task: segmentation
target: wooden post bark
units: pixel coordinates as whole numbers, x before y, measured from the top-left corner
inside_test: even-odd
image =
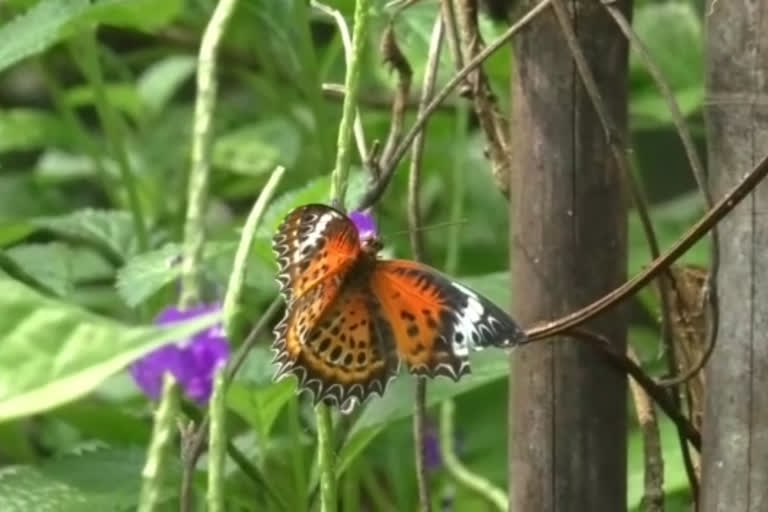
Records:
[[[768,183],[763,183],[718,225],[719,253],[717,274],[718,308],[717,345],[708,366],[703,439],[701,511],[753,512],[768,510],[768,215]],[[719,0],[708,5],[708,97],[706,113],[710,180],[715,200],[740,180],[768,151],[768,0],[730,1]]]
[[[512,178],[511,236],[516,300],[515,317],[525,325],[556,318],[583,306],[624,282],[626,275],[626,206],[623,182],[594,109],[584,89],[552,10],[539,16],[515,41],[515,75],[513,79]],[[511,511],[617,511],[626,510],[626,451],[627,385],[625,377],[607,366],[591,348],[563,337],[517,349],[511,356],[509,430],[510,452],[509,483]],[[627,43],[599,2],[588,0],[566,0],[579,40],[621,138],[626,138],[627,112]],[[606,336],[623,352],[626,341],[626,314],[617,308],[586,326]],[[533,0],[521,0],[521,11],[537,3]],[[621,0],[622,9],[627,12],[632,4]]]

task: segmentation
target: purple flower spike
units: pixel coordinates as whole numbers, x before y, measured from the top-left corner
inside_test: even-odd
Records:
[[[377,228],[372,216],[366,212],[360,211],[352,211],[348,215],[357,228],[359,236],[363,240],[375,238],[377,235]]]
[[[230,354],[229,344],[221,325],[217,324],[200,332],[189,338],[177,341],[175,344],[164,346],[149,354],[131,366],[130,372],[140,389],[152,399],[159,399],[162,387],[162,380],[164,372],[170,372],[179,383],[188,397],[201,404],[207,403],[212,392],[213,380],[217,369],[226,364]],[[156,319],[157,325],[168,325],[200,316],[220,309],[219,305],[203,305],[182,311],[174,307],[167,308]]]

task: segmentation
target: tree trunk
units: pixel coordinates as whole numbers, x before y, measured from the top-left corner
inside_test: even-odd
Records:
[[[624,185],[597,117],[574,65],[553,11],[541,14],[515,41],[515,76],[513,80],[513,104],[512,247],[517,317],[525,325],[556,318],[578,309],[623,283],[626,277],[627,241]],[[511,356],[509,431],[510,449],[509,486],[511,511],[617,511],[626,510],[626,449],[627,385],[625,376],[608,367],[592,348],[563,337],[517,349]],[[581,45],[621,138],[626,136],[627,112],[627,43],[599,2],[588,0],[567,1]],[[623,352],[626,345],[626,316],[619,307],[590,323],[587,327],[606,336]],[[535,5],[535,0],[522,0],[521,10]],[[630,2],[619,2],[625,12],[630,11]]]
[[[703,439],[701,509],[705,512],[726,511],[731,512],[768,511],[768,216],[768,184],[763,183],[718,225],[719,243],[719,264],[717,269],[718,325],[716,347],[708,366]],[[768,0],[736,1],[719,1],[708,7],[708,103],[706,113],[708,136],[710,182],[715,200],[738,182],[768,151]]]

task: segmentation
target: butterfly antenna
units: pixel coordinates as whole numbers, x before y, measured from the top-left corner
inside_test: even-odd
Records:
[[[418,231],[424,231],[449,227],[451,226],[464,224],[468,223],[468,219],[462,219],[455,221],[449,221],[438,223],[432,224],[418,228]],[[388,237],[401,235],[409,233],[409,230],[399,230],[387,234]]]

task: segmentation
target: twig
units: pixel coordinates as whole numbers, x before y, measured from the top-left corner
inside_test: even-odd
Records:
[[[352,53],[352,40],[348,26],[344,17],[338,10],[325,5],[315,0],[311,0],[310,5],[314,8],[333,18],[338,28],[344,50],[345,62],[347,67],[351,66],[350,61]],[[353,130],[358,151],[362,162],[367,162],[370,156],[366,145],[366,139],[359,109],[360,108],[356,108]],[[326,92],[326,84],[323,84],[323,91]],[[342,86],[341,98],[343,98],[344,90]]]
[[[453,400],[448,399],[441,404],[441,421],[440,443],[442,459],[446,469],[456,481],[470,490],[487,499],[495,508],[502,512],[507,511],[508,499],[505,493],[486,479],[469,471],[458,458],[455,453],[454,440],[455,433],[453,429],[455,406]]]
[[[664,492],[663,488],[664,476],[664,461],[662,455],[658,422],[654,406],[648,395],[634,379],[630,379],[629,384],[635,406],[635,410],[643,437],[644,449],[644,496],[642,502],[644,509],[649,512],[664,512]],[[639,359],[630,345],[627,350],[627,357],[639,367]]]
[[[732,189],[694,225],[665,253],[650,264],[648,268],[611,292],[583,308],[561,318],[532,328],[526,331],[529,341],[541,340],[564,332],[583,323],[596,316],[638,291],[695,244],[757,186],[768,173],[768,156],[766,156],[747,174],[741,182]]]
[[[479,53],[464,66],[435,96],[418,117],[409,130],[404,136],[387,165],[381,171],[381,177],[368,189],[355,209],[360,210],[368,208],[378,200],[391,180],[399,162],[405,154],[417,134],[422,130],[423,126],[434,111],[447,97],[475,68],[481,64],[492,54],[506,44],[508,40],[518,32],[549,6],[551,0],[542,0],[529,11],[494,42]]]
[[[412,70],[405,56],[400,49],[396,40],[393,26],[391,22],[385,30],[381,41],[380,50],[384,62],[390,64],[397,74],[397,83],[394,98],[392,103],[390,129],[386,142],[378,158],[377,168],[386,164],[395,148],[401,138],[404,125],[405,114],[412,78]]]
[[[215,108],[217,88],[217,52],[227,24],[234,10],[237,0],[221,0],[217,5],[202,37],[198,59],[197,84],[191,156],[191,166],[188,182],[188,200],[184,236],[183,254],[181,270],[181,289],[180,306],[185,307],[200,301],[199,266],[205,239],[205,213],[207,202],[212,140],[212,119]]]
[[[510,162],[509,153],[509,138],[508,128],[499,111],[487,77],[482,67],[477,67],[469,77],[468,86],[464,92],[472,99],[474,110],[480,126],[485,134],[487,143],[486,152],[491,165],[491,171],[495,181],[500,190],[505,196],[509,195]],[[457,19],[461,35],[461,40],[465,55],[469,58],[474,57],[479,51],[482,45],[482,38],[479,30],[477,0],[457,0]]]
[[[372,91],[361,91],[358,97],[358,105],[373,109],[390,111],[394,96],[385,91],[378,92]],[[343,84],[328,82],[322,84],[322,91],[324,96],[330,99],[339,100],[343,100],[346,93]],[[410,94],[406,102],[406,109],[411,110],[418,108],[419,102],[419,98],[413,94]],[[449,112],[455,110],[458,106],[458,102],[454,101],[446,101],[439,106],[438,110]],[[371,150],[368,150],[368,158],[370,158]]]
[[[426,128],[426,123],[424,129],[415,138],[412,150],[408,189],[408,225],[412,252],[414,260],[421,261],[425,260],[423,233],[421,227],[420,192],[422,161]],[[420,507],[421,512],[431,512],[432,506],[429,490],[429,485],[424,456],[424,435],[426,423],[426,402],[427,380],[421,377],[416,377],[416,386],[413,423],[414,448],[416,472],[419,495]],[[435,84],[442,46],[443,38],[443,23],[439,14],[433,26],[426,65],[425,77],[422,86],[419,112],[421,113],[434,93]]]
[[[606,356],[608,362],[618,370],[631,376],[658,405],[680,430],[697,450],[701,450],[701,435],[686,416],[675,406],[666,390],[657,385],[646,373],[641,367],[636,364],[624,354],[616,352],[610,340],[599,334],[585,329],[573,328],[561,333],[575,339],[591,343],[600,349],[598,353]]]
[[[453,0],[441,0],[441,14],[443,18],[444,30],[446,34],[449,45],[456,69],[459,70],[464,67],[464,58],[459,38],[458,30]]]

